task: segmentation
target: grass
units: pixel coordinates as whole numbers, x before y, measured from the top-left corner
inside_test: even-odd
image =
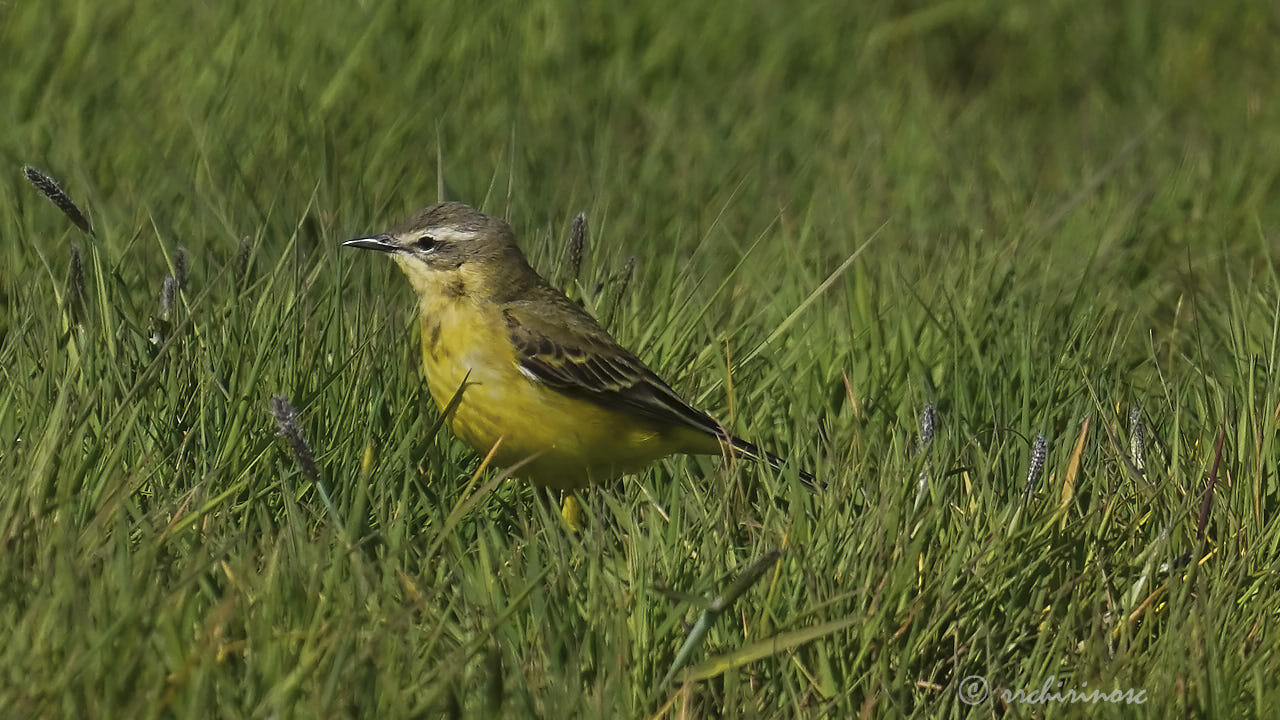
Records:
[[[1280,115],[1273,101],[1276,13],[1270,3],[991,3],[812,5],[649,2],[617,11],[608,4],[182,4],[10,2],[0,15],[0,409],[0,693],[4,717],[737,716],[770,717],[1148,716],[1267,717],[1277,704],[1277,550],[1280,285],[1273,257],[1280,225]],[[439,195],[445,192],[510,219],[534,265],[565,285],[678,389],[750,438],[813,469],[830,488],[816,497],[768,467],[680,457],[584,496],[588,527],[575,536],[543,494],[490,468],[443,431],[420,378],[412,292],[390,264],[339,251],[338,242],[388,225]],[[963,702],[978,675],[995,691],[1062,687],[1145,690],[1143,705]],[[82,233],[22,177],[27,163],[55,177],[91,220],[95,237]],[[563,267],[572,219],[583,210],[588,231],[576,282]],[[1043,473],[1026,494],[1033,439],[1046,436]],[[1146,437],[1139,473],[1128,440],[1135,407]],[[937,415],[927,443],[917,421],[927,404]]]

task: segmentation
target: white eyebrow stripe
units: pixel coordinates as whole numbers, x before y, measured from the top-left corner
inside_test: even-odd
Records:
[[[428,232],[438,241],[448,242],[453,241],[465,241],[475,239],[479,233],[472,231],[465,231],[454,228],[438,228]]]

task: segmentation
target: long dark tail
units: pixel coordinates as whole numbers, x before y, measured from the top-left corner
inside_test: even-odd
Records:
[[[783,458],[761,449],[754,444],[737,437],[730,435],[726,438],[734,449],[750,459],[766,462],[776,469],[782,470],[793,464]],[[812,473],[797,467],[798,476],[808,489],[815,492],[819,491],[824,487]]]

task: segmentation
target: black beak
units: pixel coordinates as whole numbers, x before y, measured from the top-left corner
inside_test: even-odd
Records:
[[[386,252],[395,252],[399,250],[399,246],[391,242],[391,236],[387,234],[382,234],[376,236],[364,238],[353,239],[342,243],[342,247],[349,247]]]

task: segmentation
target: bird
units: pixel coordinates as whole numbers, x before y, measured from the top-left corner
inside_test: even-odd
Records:
[[[421,335],[421,357],[427,388],[454,435],[500,467],[518,465],[517,474],[539,486],[572,493],[642,469],[672,454],[736,454],[783,468],[787,461],[733,435],[708,414],[691,406],[641,360],[619,343],[586,311],[536,272],[519,249],[511,225],[462,203],[450,201],[426,206],[389,231],[345,241],[342,246],[386,253],[398,264],[418,297]],[[798,478],[809,487],[817,487],[813,474],[797,468]]]

